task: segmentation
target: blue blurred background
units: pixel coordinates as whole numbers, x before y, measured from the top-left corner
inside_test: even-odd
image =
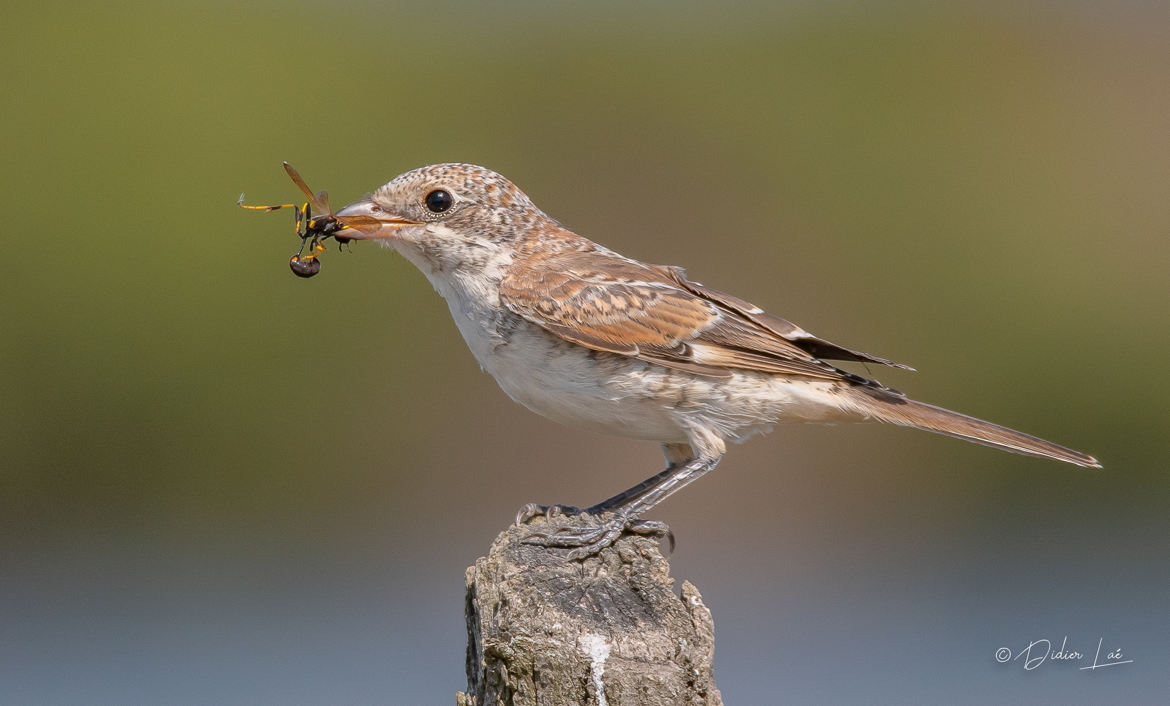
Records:
[[[921,373],[873,371],[916,397],[998,421],[1099,455],[1106,469],[1092,472],[890,427],[788,427],[731,451],[719,470],[654,512],[678,534],[673,574],[698,584],[717,621],[716,679],[728,703],[1165,703],[1170,693],[1168,276],[1170,272],[1170,10],[1161,2],[757,3],[284,3],[4,3],[0,116],[6,266],[0,339],[0,704],[450,704],[463,683],[463,573],[525,501],[591,504],[659,470],[657,447],[564,429],[509,402],[467,353],[443,303],[409,263],[368,243],[325,255],[323,274],[307,282],[290,275],[291,215],[240,212],[233,202],[277,203],[300,198],[279,165],[286,158],[340,206],[412,167],[445,160],[480,163],[506,174],[570,228],[639,259],[686,266],[694,278],[744,296],[834,341],[917,366]],[[997,664],[995,650],[1065,637],[1086,661]],[[1134,662],[1089,672],[1098,639]]]

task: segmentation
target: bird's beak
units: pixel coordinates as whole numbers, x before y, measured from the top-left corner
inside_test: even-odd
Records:
[[[422,225],[417,221],[410,220],[395,215],[378,206],[372,199],[364,199],[348,205],[333,214],[337,221],[346,227],[339,237],[352,240],[377,239],[393,237],[398,228],[407,225]]]

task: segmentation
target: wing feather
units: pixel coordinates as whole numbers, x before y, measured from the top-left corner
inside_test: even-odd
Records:
[[[793,323],[767,312],[745,300],[687,279],[681,267],[664,267],[671,279],[685,289],[731,310],[820,359],[853,361],[879,364],[901,369],[914,370],[911,366],[843,347],[815,336]]]
[[[736,369],[830,380],[861,380],[832,366],[819,358],[872,362],[904,367],[870,355],[847,349],[817,338],[781,318],[769,315],[745,300],[688,281],[680,268],[645,265],[603,249],[537,255],[513,264],[512,270],[501,282],[500,293],[503,303],[513,312],[553,334],[593,350],[629,356],[671,368],[716,377],[727,377]]]

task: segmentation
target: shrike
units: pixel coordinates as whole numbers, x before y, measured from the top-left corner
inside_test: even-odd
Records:
[[[380,241],[417,266],[447,302],[456,324],[475,358],[512,399],[537,413],[564,424],[661,443],[668,467],[632,488],[583,511],[600,517],[597,523],[534,536],[536,543],[571,548],[570,558],[585,557],[614,542],[625,531],[660,533],[667,530],[663,523],[639,519],[646,511],[718,465],[729,441],[739,442],[780,422],[838,422],[874,420],[931,431],[1009,451],[1089,467],[1100,467],[1094,457],[1012,429],[913,400],[878,382],[837,368],[831,361],[850,361],[908,368],[900,364],[831,343],[744,300],[690,280],[680,267],[646,264],[621,255],[572,232],[542,211],[508,179],[481,166],[453,163],[422,167],[395,177],[368,198],[346,206],[335,216],[352,223],[339,236]],[[518,523],[539,514],[567,507],[531,505],[520,508]]]

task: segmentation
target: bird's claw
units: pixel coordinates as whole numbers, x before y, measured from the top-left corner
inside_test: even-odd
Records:
[[[552,505],[540,505],[536,503],[528,503],[520,508],[517,512],[515,519],[515,524],[519,526],[538,516],[543,516],[547,521],[558,515],[576,515],[580,514],[584,511],[579,507],[556,504]]]
[[[621,513],[616,513],[595,525],[562,526],[548,532],[536,532],[525,537],[522,542],[548,547],[571,548],[566,557],[570,560],[581,560],[597,553],[615,543],[623,533],[628,532],[641,535],[667,538],[671,554],[675,547],[675,537],[667,524],[661,521],[645,520],[630,517]],[[518,515],[522,514],[531,506],[525,506]],[[582,512],[576,508],[570,508],[578,512],[564,514],[577,514]],[[537,516],[538,512],[527,517]]]

